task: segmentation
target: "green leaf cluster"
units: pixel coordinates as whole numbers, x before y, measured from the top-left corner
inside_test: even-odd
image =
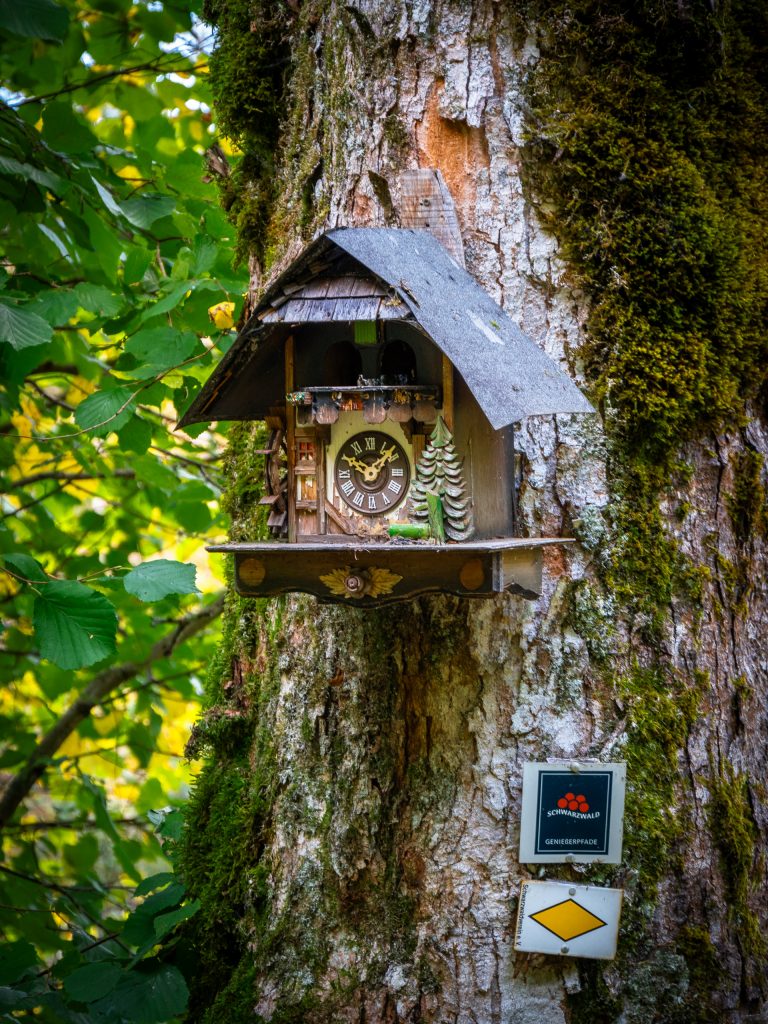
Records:
[[[199,5],[158,0],[0,0],[0,477],[0,600],[3,610],[0,644],[0,769],[11,783],[23,782],[25,800],[1,823],[4,861],[0,876],[0,932],[9,951],[0,968],[0,1014],[45,1022],[157,1022],[173,1020],[185,1010],[192,964],[179,934],[196,909],[173,876],[135,888],[144,877],[166,872],[192,773],[183,752],[216,639],[208,630],[191,641],[173,642],[179,622],[205,609],[223,582],[202,548],[226,530],[220,506],[222,435],[208,430],[174,431],[181,413],[232,339],[248,278],[232,270],[233,230],[219,205],[216,187],[207,180],[205,151],[216,139],[208,81],[212,32],[198,19]],[[98,681],[100,697],[81,714],[78,708]],[[57,741],[39,758],[37,745],[53,734]]]

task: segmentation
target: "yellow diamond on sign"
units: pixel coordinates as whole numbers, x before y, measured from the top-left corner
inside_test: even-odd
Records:
[[[564,901],[529,915],[536,922],[562,940],[568,941],[589,933],[605,926],[605,922],[572,899],[568,899]]]

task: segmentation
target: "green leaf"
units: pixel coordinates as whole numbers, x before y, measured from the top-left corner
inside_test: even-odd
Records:
[[[199,593],[195,582],[196,570],[194,566],[165,559],[158,559],[144,563],[131,571],[124,579],[125,590],[145,602],[160,600],[172,594],[182,594]]]
[[[134,413],[135,401],[130,390],[126,387],[119,387],[111,389],[99,391],[87,397],[77,408],[74,419],[80,429],[91,431],[95,437],[105,436],[125,425]]]
[[[174,882],[165,888],[148,897],[129,917],[121,934],[123,941],[133,946],[143,946],[148,942],[154,945],[155,935],[153,918],[179,905],[186,894],[185,886],[178,882]]]
[[[11,345],[17,351],[26,348],[51,342],[52,334],[52,329],[49,323],[36,314],[29,312],[24,307],[10,306],[0,302],[0,342],[5,342]]]
[[[156,778],[148,778],[146,782],[142,785],[139,795],[136,801],[136,806],[138,813],[144,813],[149,810],[162,805],[166,802],[167,798],[161,782]]]
[[[114,316],[121,308],[123,304],[121,296],[115,294],[106,287],[87,282],[83,282],[73,289],[80,307],[88,311],[101,316]]]
[[[24,1009],[31,1009],[37,1005],[37,1001],[28,995],[26,991],[14,989],[3,985],[0,989],[0,1010],[17,1011]],[[11,1017],[10,1020],[16,1020],[16,1017]]]
[[[153,252],[134,246],[127,249],[127,254],[124,266],[124,282],[127,284],[133,284],[141,281],[148,268],[153,257]]]
[[[77,117],[73,111],[71,103],[64,101],[53,101],[46,104],[43,110],[43,127],[42,136],[47,144],[54,149],[67,153],[83,153],[91,151],[99,142],[81,118]]]
[[[156,194],[147,194],[126,201],[120,205],[120,211],[133,226],[145,230],[149,229],[158,220],[173,213],[176,204],[173,198]]]
[[[183,832],[184,824],[184,815],[182,811],[177,809],[172,811],[164,817],[163,821],[156,829],[157,833],[164,838],[176,841],[180,839]]]
[[[110,281],[116,277],[117,268],[123,249],[120,226],[113,221],[109,227],[94,209],[87,207],[83,213],[83,218],[87,225],[93,253]]]
[[[118,432],[121,450],[125,452],[131,452],[141,455],[147,452],[152,442],[152,425],[136,413]]]
[[[135,893],[136,897],[143,896],[155,890],[165,886],[174,880],[175,876],[172,872],[159,872],[142,880],[136,888]]]
[[[180,971],[171,965],[152,962],[139,964],[134,970],[126,972],[113,991],[104,998],[92,1004],[95,1011],[108,1019],[125,1020],[135,1024],[158,1024],[182,1013],[186,1008],[189,995],[188,988]]]
[[[61,187],[62,179],[56,175],[42,170],[30,164],[20,162],[12,158],[0,156],[0,172],[32,181],[47,188],[55,190]]]
[[[140,319],[143,322],[163,313],[173,310],[181,303],[187,292],[194,288],[196,282],[191,281],[179,283],[175,286],[162,298],[145,309]]]
[[[201,904],[199,900],[195,900],[176,910],[157,916],[154,921],[155,936],[159,940],[175,928],[177,924],[189,919],[197,913],[200,908]]]
[[[73,317],[81,304],[75,289],[51,289],[39,294],[29,305],[29,310],[40,316],[53,326],[64,325]]]
[[[27,971],[38,963],[36,951],[30,943],[23,940],[4,944],[0,958],[0,985],[4,986],[14,982],[21,978]]]
[[[115,963],[103,961],[81,967],[65,978],[63,983],[65,991],[77,1002],[92,1003],[102,998],[112,991],[125,973],[125,969]]]
[[[80,583],[73,581],[54,581],[44,585],[34,604],[34,624],[41,655],[63,669],[75,669],[89,666],[114,653],[116,649],[117,618],[113,607],[105,597]]]
[[[155,457],[147,455],[131,460],[138,480],[151,486],[163,490],[170,496],[179,486],[179,479],[163,462]]]
[[[76,843],[65,846],[63,851],[65,861],[74,868],[77,872],[85,874],[91,873],[100,853],[98,840],[94,834],[89,832],[79,837]]]
[[[143,364],[135,370],[127,371],[130,376],[142,378],[154,376],[163,371],[178,365],[191,355],[198,346],[198,338],[190,332],[182,333],[170,327],[155,327],[143,329],[131,337],[125,345],[125,351]]]
[[[65,9],[50,0],[0,0],[0,28],[17,35],[49,41],[60,42],[66,36],[69,24],[69,16]]]
[[[121,839],[108,810],[105,791],[102,786],[86,775],[82,775],[82,784],[90,798],[90,802],[96,822],[101,830],[115,840]]]
[[[96,178],[91,175],[91,180],[98,194],[108,211],[114,216],[119,216],[121,212],[121,208],[119,204],[114,198],[109,190],[100,183]]]
[[[45,583],[49,578],[38,561],[25,553],[14,553],[3,554],[4,560],[10,568],[20,575],[26,581],[30,581],[40,583]]]

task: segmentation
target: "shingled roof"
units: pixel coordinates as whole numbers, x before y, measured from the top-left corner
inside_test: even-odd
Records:
[[[351,228],[330,230],[318,238],[269,286],[254,313],[178,425],[217,420],[261,418],[280,396],[282,376],[281,344],[291,325],[310,322],[394,319],[416,322],[459,371],[493,428],[498,429],[532,415],[593,412],[591,405],[564,371],[527,336],[427,230],[382,228]],[[237,383],[243,373],[249,382]]]

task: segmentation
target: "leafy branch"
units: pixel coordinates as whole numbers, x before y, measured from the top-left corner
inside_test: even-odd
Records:
[[[185,617],[162,639],[155,644],[145,658],[110,667],[97,674],[39,742],[24,765],[10,781],[0,797],[0,830],[6,825],[37,781],[43,774],[57,751],[83,720],[116,688],[134,677],[155,662],[169,658],[175,648],[205,628],[222,613],[225,595],[221,594],[211,603],[199,611]]]
[[[25,98],[14,104],[9,105],[15,110],[31,104],[36,104],[55,99],[79,90],[92,88],[113,80],[126,77],[143,72],[152,72],[156,74],[167,73],[172,70],[174,64],[187,62],[188,58],[178,54],[172,53],[162,57],[127,67],[116,68],[109,71],[97,73],[79,82],[74,82],[49,92]],[[194,73],[207,68],[207,62],[196,64],[182,69],[187,72]]]

